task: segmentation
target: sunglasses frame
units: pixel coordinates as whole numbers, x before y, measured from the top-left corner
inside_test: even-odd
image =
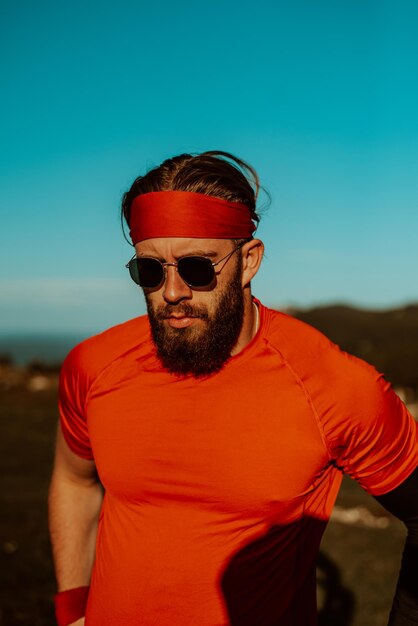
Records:
[[[210,258],[202,255],[186,255],[182,257],[176,262],[162,262],[157,258],[149,256],[139,257],[135,254],[125,266],[130,271],[130,266],[133,261],[139,258],[142,259],[149,259],[157,261],[163,269],[163,274],[160,283],[154,287],[143,287],[145,289],[158,289],[166,279],[166,268],[171,266],[176,268],[179,275],[183,282],[192,289],[203,289],[209,287],[212,283],[215,277],[223,268],[217,272],[214,271],[213,277],[210,283],[204,285],[194,286],[185,280],[178,271],[178,263],[184,259],[192,258],[205,259],[211,264],[212,268],[214,268],[221,263],[228,260],[231,256],[243,246],[245,242],[239,244],[231,251],[217,262],[212,262]],[[142,287],[142,286],[133,279],[131,272],[130,272],[130,276],[135,284]]]

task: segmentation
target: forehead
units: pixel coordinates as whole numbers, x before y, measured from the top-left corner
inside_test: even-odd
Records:
[[[172,237],[166,238],[158,238],[148,239],[140,242],[135,245],[135,250],[138,255],[154,256],[164,258],[173,257],[175,258],[188,255],[201,255],[214,256],[224,252],[228,252],[232,245],[231,240],[227,239],[180,238]]]

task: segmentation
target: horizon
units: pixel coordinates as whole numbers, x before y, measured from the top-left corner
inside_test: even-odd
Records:
[[[0,358],[9,359],[12,366],[25,367],[35,362],[41,363],[48,366],[60,366],[66,356],[73,347],[88,338],[98,334],[107,329],[97,329],[83,332],[78,330],[56,331],[52,332],[44,331],[22,331],[6,333],[0,331]],[[366,309],[342,303],[333,303],[317,307],[281,310],[290,315],[305,318],[311,314],[329,311],[328,322],[332,321],[332,310],[337,309],[343,309],[353,314],[353,321],[359,318],[354,313],[364,313],[376,316],[388,314],[411,308],[418,310],[418,302],[410,302],[401,307],[383,308],[378,310]],[[338,327],[340,315],[336,315],[336,323]]]
[[[364,306],[351,302],[338,301],[319,303],[312,306],[296,306],[290,305],[283,307],[277,305],[263,302],[262,304],[268,307],[282,312],[291,315],[299,313],[308,313],[314,311],[341,308],[373,314],[384,314],[412,308],[418,308],[418,299],[415,301],[408,301],[390,306],[372,307]],[[50,340],[68,338],[90,337],[101,333],[113,326],[109,326],[104,328],[94,328],[86,329],[74,328],[50,329],[40,328],[34,329],[16,328],[4,329],[0,328],[0,354],[2,348],[1,341],[28,338],[36,338]],[[141,315],[147,315],[146,311],[144,312],[117,323],[123,323]]]

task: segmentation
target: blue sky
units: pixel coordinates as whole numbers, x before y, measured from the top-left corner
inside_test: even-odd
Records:
[[[114,3],[86,0],[67,3],[21,1],[1,4],[0,47],[2,63],[0,183],[0,331],[74,331],[89,334],[145,312],[142,297],[123,269],[133,252],[122,236],[119,223],[120,198],[135,177],[173,154],[218,149],[230,151],[254,165],[273,199],[257,233],[266,243],[267,256],[252,291],[267,304],[280,308],[342,302],[377,308],[418,301],[417,267],[418,197],[418,4],[413,0],[393,3],[385,0],[225,2],[163,1],[151,4],[124,0]]]

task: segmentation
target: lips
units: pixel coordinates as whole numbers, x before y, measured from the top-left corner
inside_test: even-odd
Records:
[[[189,326],[193,323],[194,317],[188,316],[171,316],[166,318],[169,325],[174,328],[185,328]]]
[[[202,307],[197,307],[185,306],[180,308],[162,307],[157,311],[157,318],[168,326],[175,328],[185,328],[190,325],[198,323],[200,321],[208,322],[208,312]]]
[[[192,318],[196,316],[189,315],[183,314],[185,315],[174,315],[173,314],[166,316],[165,320],[166,319],[184,319],[185,317]]]

